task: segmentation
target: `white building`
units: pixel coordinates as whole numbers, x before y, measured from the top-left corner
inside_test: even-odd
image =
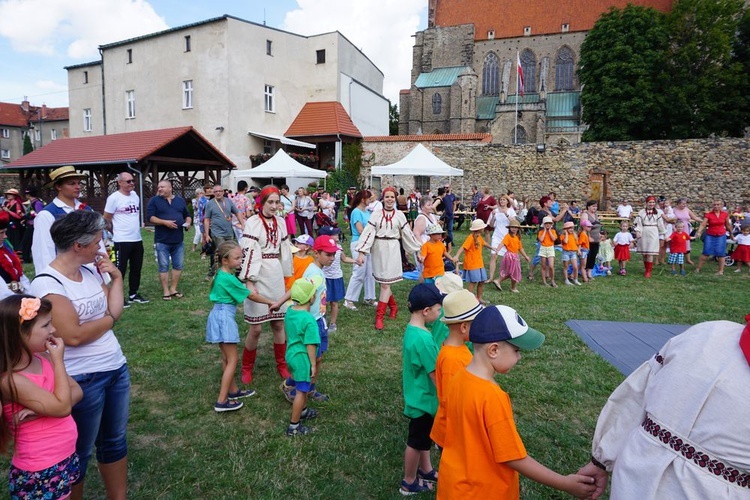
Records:
[[[250,154],[273,153],[280,147],[308,148],[315,144],[284,138],[284,134],[305,104],[310,102],[335,101],[342,105],[362,135],[388,135],[388,100],[382,95],[384,74],[339,31],[306,37],[226,15],[220,17],[102,46],[100,60],[68,67],[70,137],[128,132],[192,125],[240,168],[250,168]],[[307,148],[298,152],[321,154]],[[321,166],[333,159],[320,158]],[[341,147],[328,149],[338,152]]]

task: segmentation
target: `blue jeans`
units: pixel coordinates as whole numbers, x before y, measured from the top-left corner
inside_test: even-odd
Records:
[[[81,473],[78,482],[83,481],[94,446],[96,446],[96,457],[98,462],[104,464],[117,462],[127,456],[127,448],[126,431],[129,413],[130,374],[126,363],[120,368],[110,371],[76,375],[72,377],[81,387],[84,397],[72,408],[72,416],[76,423],[78,431],[76,450],[80,458]]]
[[[444,215],[445,223],[445,228],[447,235],[450,239],[452,242],[453,240],[453,234],[454,220],[455,216],[453,213],[449,214],[445,213]]]
[[[169,271],[169,263],[171,257],[172,269],[179,271],[183,270],[184,260],[184,245],[183,242],[176,244],[155,243],[157,255],[158,273],[165,273]]]

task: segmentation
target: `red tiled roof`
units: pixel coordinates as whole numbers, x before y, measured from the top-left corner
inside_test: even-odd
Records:
[[[471,133],[467,134],[441,134],[419,135],[406,135],[384,136],[369,136],[363,138],[364,142],[427,142],[450,141],[470,141],[491,142],[493,135],[486,133]]]
[[[23,109],[21,104],[9,103],[0,102],[0,125],[4,125],[24,128],[28,126],[29,121],[36,122],[39,120],[39,115],[42,111],[42,107],[34,106],[29,106],[27,112]],[[44,107],[43,121],[67,121],[69,118],[69,108],[65,107],[56,108]]]
[[[216,157],[220,158],[233,168],[235,165],[192,127],[179,127],[146,131],[56,140],[4,166],[6,168],[54,167],[64,165],[79,166],[138,162],[183,136],[192,134]]]
[[[475,24],[475,40],[486,40],[488,31],[495,31],[495,39],[523,37],[525,26],[531,26],[531,36],[546,34],[560,33],[562,23],[568,23],[570,32],[590,30],[601,15],[611,7],[624,8],[629,4],[654,8],[665,13],[671,10],[674,0],[537,0],[533,1],[523,0],[490,1],[486,0],[442,0],[436,3],[435,26],[454,26],[464,24]]]
[[[284,134],[287,137],[306,137],[340,135],[359,138],[363,136],[354,124],[341,103],[335,101],[307,102]]]

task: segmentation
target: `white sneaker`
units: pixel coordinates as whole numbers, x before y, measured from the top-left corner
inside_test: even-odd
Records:
[[[573,283],[567,279],[565,281],[565,285],[573,285]]]
[[[581,284],[578,280],[574,280],[573,283],[576,285],[581,286]]]
[[[344,307],[346,307],[348,309],[355,311],[357,310],[357,307],[351,301],[345,300],[344,303]]]
[[[333,323],[328,325],[328,332],[335,332],[337,329],[337,327],[335,323]]]

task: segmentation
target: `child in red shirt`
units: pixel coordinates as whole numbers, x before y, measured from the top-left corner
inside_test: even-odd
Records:
[[[684,276],[686,275],[684,267],[684,255],[687,250],[687,242],[692,239],[688,233],[684,231],[684,223],[678,220],[675,224],[675,231],[670,235],[669,240],[670,256],[669,254],[668,262],[672,267],[671,274],[676,275],[676,264],[680,265],[680,274]]]

